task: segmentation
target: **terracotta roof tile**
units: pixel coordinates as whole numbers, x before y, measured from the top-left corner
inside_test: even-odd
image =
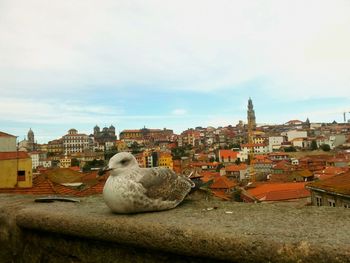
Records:
[[[236,183],[230,180],[225,176],[221,176],[214,179],[214,183],[210,185],[210,188],[213,189],[230,189],[237,185],[236,184]]]
[[[238,165],[229,165],[224,168],[226,171],[227,172],[237,172],[242,170],[246,170],[248,168],[247,164],[242,163]]]
[[[227,158],[229,157],[234,159],[237,158],[238,152],[230,150],[219,150],[219,154],[221,158]]]
[[[285,200],[302,198],[310,196],[310,192],[305,188],[305,182],[299,183],[292,183],[264,183],[256,185],[255,187],[247,190],[250,195],[261,201],[281,201]]]
[[[25,159],[30,158],[27,152],[21,151],[16,151],[14,152],[0,152],[0,160],[4,160],[17,159]]]
[[[350,172],[347,172],[343,174],[339,174],[327,179],[313,182],[307,184],[307,187],[325,190],[327,191],[334,192],[341,194],[348,195],[350,196]]]

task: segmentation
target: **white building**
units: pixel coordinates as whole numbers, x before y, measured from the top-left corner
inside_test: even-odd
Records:
[[[336,147],[341,145],[345,143],[346,141],[346,136],[343,134],[338,134],[334,135],[330,135],[328,139],[328,143],[326,141],[326,144],[330,144],[329,145],[332,150],[333,149]]]
[[[75,129],[70,129],[67,134],[62,137],[63,143],[64,153],[70,155],[71,153],[82,152],[85,150],[89,149],[90,143],[89,136],[85,134],[79,134],[77,130]]]
[[[307,138],[307,131],[297,130],[291,130],[287,132],[287,140],[290,141],[291,141],[297,138]]]
[[[32,160],[32,169],[36,169],[40,164],[40,153],[38,152],[32,152],[28,153]]]
[[[41,166],[45,168],[51,168],[52,166],[52,161],[50,160],[45,159],[47,160],[40,160],[39,162],[39,166]]]
[[[249,153],[253,152],[255,154],[267,154],[269,149],[268,150],[268,145],[264,144],[256,144],[252,143],[254,144],[242,144],[240,154],[239,154],[241,161],[244,161],[248,159]]]
[[[268,140],[269,142],[269,146],[268,144],[269,150],[269,152],[278,151],[280,149],[282,142],[283,144],[284,138],[283,136],[269,136]]]

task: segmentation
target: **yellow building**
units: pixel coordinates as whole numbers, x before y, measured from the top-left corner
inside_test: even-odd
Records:
[[[59,161],[60,161],[60,168],[67,168],[71,167],[71,158],[67,156],[63,156],[65,157],[61,157]]]
[[[166,167],[172,169],[173,169],[173,162],[172,155],[169,153],[160,153],[159,155],[158,166],[161,167]]]
[[[125,141],[117,140],[116,139],[116,144],[117,150],[118,152],[127,151],[128,151],[128,146],[126,142]]]
[[[0,152],[0,188],[13,188],[18,187],[23,188],[32,187],[32,161],[28,154],[25,152],[20,151],[16,152]]]

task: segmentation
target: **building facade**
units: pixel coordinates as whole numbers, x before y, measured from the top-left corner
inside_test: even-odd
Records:
[[[32,187],[32,162],[30,156],[26,152],[18,151],[13,152],[0,152],[0,188]]]
[[[73,153],[80,152],[84,152],[84,150],[88,150],[90,148],[91,144],[89,138],[89,136],[85,134],[79,134],[77,130],[75,129],[70,129],[67,134],[62,137],[64,154],[69,155]]]
[[[11,135],[0,131],[0,152],[14,152],[17,150],[16,145],[16,136]]]

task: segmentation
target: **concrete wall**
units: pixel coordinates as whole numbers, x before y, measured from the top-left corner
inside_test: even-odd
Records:
[[[5,136],[7,137],[0,137],[0,152],[15,152],[17,150],[16,147],[16,137],[9,137]]]

